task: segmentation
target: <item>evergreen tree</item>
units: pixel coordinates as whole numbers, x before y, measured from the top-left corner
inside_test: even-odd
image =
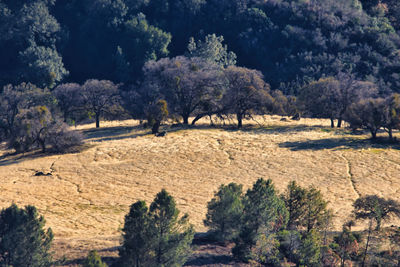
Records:
[[[26,206],[25,209],[18,208],[14,203],[9,208],[3,209],[0,213],[0,266],[7,266],[30,267],[42,267],[51,266],[51,259],[50,248],[53,237],[53,234],[50,228],[45,231],[44,227],[45,221],[43,217],[39,215],[35,207],[31,206]]]
[[[231,183],[227,185],[221,185],[218,191],[214,194],[214,198],[207,204],[208,210],[204,224],[210,228],[214,232],[217,239],[221,241],[231,241],[237,236],[239,228],[240,227],[238,222],[240,222],[243,211],[242,194],[242,185],[238,185],[234,183]]]
[[[321,266],[320,259],[320,254],[321,250],[320,245],[320,238],[319,233],[315,230],[314,229],[309,232],[305,233],[303,237],[301,242],[300,253],[300,264],[309,267],[317,266]]]
[[[119,266],[133,266],[137,267],[144,266],[182,266],[185,262],[190,253],[190,247],[194,234],[193,226],[189,224],[187,214],[179,218],[179,211],[176,206],[174,199],[164,189],[158,193],[149,210],[144,201],[138,201],[132,205],[129,213],[125,218],[125,224],[123,230],[123,243],[119,252],[120,256]]]
[[[193,226],[189,224],[187,213],[179,219],[179,211],[172,196],[168,194],[164,189],[158,193],[150,207],[150,213],[151,219],[154,223],[155,241],[154,251],[155,255],[155,266],[182,266],[185,262],[190,252],[190,247],[194,234]]]
[[[302,224],[302,219],[304,215],[305,207],[305,203],[306,189],[305,189],[298,185],[295,181],[292,181],[288,184],[286,192],[282,197],[284,200],[289,213],[288,227],[289,229],[296,228]]]
[[[322,226],[328,218],[326,217],[329,213],[327,206],[328,203],[324,200],[320,191],[312,187],[308,188],[303,188],[297,185],[296,182],[293,181],[288,185],[286,193],[282,197],[284,200],[287,208],[289,212],[289,219],[288,228],[297,228],[301,227],[306,229],[308,232],[315,228]]]
[[[228,52],[227,46],[222,44],[224,40],[223,36],[217,36],[214,34],[210,34],[205,37],[205,41],[198,40],[196,43],[193,37],[190,38],[188,46],[188,57],[200,57],[210,62],[215,63],[222,67],[227,67],[236,64],[236,59],[237,57],[235,53],[231,51]]]
[[[248,261],[252,259],[252,251],[258,240],[262,240],[260,235],[267,235],[275,233],[286,226],[288,218],[288,213],[283,201],[276,195],[274,187],[271,180],[266,180],[259,178],[253,186],[253,188],[248,190],[244,199],[244,209],[240,232],[238,237],[235,241],[235,246],[232,251],[235,257],[241,260]]]
[[[328,212],[327,207],[328,203],[324,200],[320,191],[312,187],[307,190],[306,199],[305,212],[305,216],[303,226],[305,226],[308,232],[312,231],[311,230],[321,226],[324,222],[326,213]]]
[[[149,215],[147,206],[144,201],[138,201],[131,205],[130,211],[126,216],[123,230],[123,242],[119,251],[120,259],[120,265],[125,266],[133,266],[137,267],[144,266],[148,266],[151,262],[152,254],[154,243],[155,231],[153,223]]]

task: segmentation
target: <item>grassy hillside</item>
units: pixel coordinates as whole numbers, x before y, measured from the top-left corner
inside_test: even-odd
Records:
[[[164,187],[174,196],[181,211],[189,213],[191,222],[195,225],[197,231],[206,231],[202,223],[206,212],[206,204],[220,184],[234,182],[244,184],[247,189],[258,177],[271,178],[282,193],[290,180],[295,180],[302,186],[314,185],[321,190],[335,214],[334,226],[338,230],[352,210],[352,203],[359,195],[372,194],[400,200],[400,154],[398,145],[374,144],[369,141],[367,135],[353,135],[346,129],[330,130],[328,121],[321,120],[303,119],[297,122],[281,121],[281,117],[266,117],[240,131],[227,127],[209,128],[207,122],[191,129],[170,129],[167,137],[156,137],[139,127],[137,121],[127,121],[103,123],[104,127],[96,130],[92,124],[77,128],[87,136],[87,145],[82,151],[63,155],[49,155],[37,154],[21,156],[9,155],[10,151],[0,150],[0,206],[5,207],[14,202],[20,205],[32,204],[37,207],[55,233],[55,247],[56,257],[78,258],[87,254],[88,250],[95,249],[102,250],[101,255],[115,255],[124,218],[130,204],[139,199],[151,202],[157,192]],[[34,176],[38,172],[43,172],[46,176]]]

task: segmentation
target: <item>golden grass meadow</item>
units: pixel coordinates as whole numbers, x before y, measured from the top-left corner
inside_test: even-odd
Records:
[[[185,129],[170,129],[166,126],[168,133],[166,137],[156,137],[138,125],[137,121],[102,122],[101,128],[96,130],[92,124],[77,127],[86,135],[86,145],[82,151],[63,155],[51,154],[13,155],[3,147],[0,151],[0,207],[7,207],[13,202],[19,205],[35,205],[46,220],[46,226],[52,228],[55,235],[54,246],[55,258],[77,259],[86,256],[89,250],[96,249],[103,255],[117,255],[116,248],[119,244],[125,215],[132,203],[140,199],[150,203],[158,192],[164,188],[173,195],[181,212],[189,214],[191,222],[199,232],[207,230],[202,223],[206,213],[207,203],[221,184],[232,182],[243,184],[247,189],[260,177],[273,180],[278,191],[283,193],[289,181],[294,180],[303,186],[313,185],[321,191],[335,213],[334,226],[338,230],[351,213],[353,201],[360,195],[375,194],[382,197],[400,200],[400,149],[398,145],[372,144],[368,135],[354,135],[347,129],[330,129],[328,120],[302,119],[298,121],[282,121],[277,115],[257,119],[258,123],[249,121],[243,130],[236,130],[232,127],[209,127],[206,120],[196,127]],[[52,174],[47,176],[34,176],[39,171]]]

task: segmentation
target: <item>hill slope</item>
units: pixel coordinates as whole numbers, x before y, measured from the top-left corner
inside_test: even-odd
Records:
[[[289,181],[294,180],[304,186],[313,185],[320,189],[336,215],[334,223],[337,229],[351,212],[353,201],[360,195],[375,194],[400,200],[400,155],[398,147],[388,148],[370,143],[364,135],[357,136],[351,135],[344,130],[330,130],[327,121],[304,119],[298,122],[282,122],[279,117],[268,117],[263,126],[240,131],[219,129],[202,126],[192,129],[175,130],[160,138],[149,135],[133,121],[112,122],[97,130],[88,125],[81,128],[88,137],[88,148],[79,153],[60,155],[37,155],[24,157],[8,156],[4,150],[0,152],[0,207],[7,207],[12,202],[22,205],[31,204],[37,207],[55,233],[55,244],[56,258],[65,254],[69,258],[83,257],[91,249],[103,250],[103,255],[115,255],[115,247],[119,244],[120,230],[130,204],[139,199],[151,202],[157,192],[164,187],[174,196],[181,211],[189,213],[191,222],[195,225],[197,231],[205,231],[202,221],[206,212],[206,204],[220,184],[234,182],[244,184],[247,189],[258,177],[271,178],[281,193]],[[47,176],[34,176],[39,171],[52,174]]]

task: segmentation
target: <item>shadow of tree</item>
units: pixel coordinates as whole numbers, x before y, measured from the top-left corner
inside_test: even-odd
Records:
[[[0,156],[0,166],[5,166],[15,164],[23,161],[36,159],[37,158],[48,156],[56,155],[69,154],[73,154],[80,153],[92,147],[92,145],[88,144],[84,144],[82,145],[77,147],[73,147],[69,149],[63,153],[55,152],[47,151],[49,152],[44,153],[40,150],[39,149],[20,154],[13,152],[15,153],[6,153]]]
[[[223,255],[203,254],[200,256],[198,256],[194,259],[187,261],[184,266],[215,266],[228,265],[232,265],[233,260],[231,256]]]
[[[383,138],[379,138],[375,140],[367,139],[353,138],[349,138],[344,137],[340,138],[330,138],[314,140],[287,142],[280,143],[278,147],[287,148],[293,151],[310,150],[336,149],[356,149],[377,148],[384,149],[389,148],[396,149],[400,150],[400,146],[399,142],[391,142],[387,139]]]
[[[140,135],[145,135],[144,133],[142,134],[135,134],[132,132],[137,131],[138,131],[143,128],[139,125],[135,126],[120,126],[108,127],[98,128],[86,130],[81,131],[85,138],[85,140],[89,140],[98,142],[110,140],[116,140],[126,138],[132,138],[136,137]]]

